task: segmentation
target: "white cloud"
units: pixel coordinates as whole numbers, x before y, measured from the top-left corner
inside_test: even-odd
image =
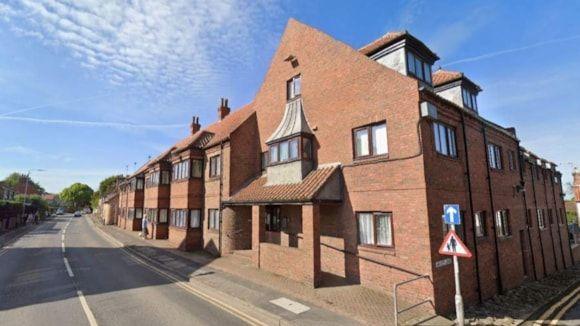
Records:
[[[73,160],[71,156],[62,154],[55,154],[42,152],[31,148],[19,145],[14,146],[9,146],[0,148],[0,153],[24,156],[38,160],[47,160],[45,159],[53,160],[61,162],[70,162]]]
[[[278,11],[275,1],[209,0],[169,0],[132,1],[116,0],[106,1],[84,0],[11,0],[4,4],[0,4],[0,17],[5,19],[19,35],[42,39],[48,44],[69,49],[72,56],[80,61],[80,65],[93,72],[97,70],[103,79],[117,85],[125,85],[136,89],[144,87],[161,87],[187,94],[204,94],[210,86],[217,87],[227,82],[228,71],[240,64],[247,64],[260,48],[261,34],[266,40],[268,22],[273,20]]]
[[[23,122],[46,124],[53,124],[74,126],[87,127],[98,127],[111,128],[123,130],[131,129],[136,130],[158,130],[182,128],[187,125],[181,124],[138,124],[130,123],[112,122],[90,121],[71,120],[59,119],[44,119],[23,117],[5,116],[0,116],[0,120],[18,121]]]

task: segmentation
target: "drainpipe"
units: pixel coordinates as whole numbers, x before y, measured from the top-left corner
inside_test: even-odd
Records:
[[[551,180],[552,191],[554,203],[554,208],[556,217],[560,216],[560,219],[564,218],[559,213],[559,212],[555,194],[555,186],[554,181],[555,175],[552,171]],[[564,254],[561,231],[560,222],[557,217],[557,226],[560,245],[561,252],[562,256],[562,261],[564,269],[566,269],[567,268],[565,259]]]
[[[466,166],[466,172],[468,187],[469,203],[470,207],[470,211],[472,222],[472,227],[474,242],[475,265],[475,269],[477,284],[477,289],[479,302],[481,303],[483,300],[481,289],[481,281],[479,271],[479,262],[478,249],[477,236],[475,226],[475,214],[473,204],[473,200],[471,178],[470,173],[469,154],[467,142],[465,122],[464,114],[465,113],[461,112],[461,119],[462,129]]]
[[[566,225],[566,235],[567,233],[566,240],[566,244],[570,253],[570,259],[572,262],[572,266],[574,266],[575,265],[574,260],[574,255],[572,255],[572,248],[570,247],[570,243],[568,239],[570,235],[570,229],[568,229],[568,220],[566,219],[566,215],[559,217],[563,219],[564,219],[564,225]],[[562,236],[560,233],[560,227],[558,224],[558,233],[560,236],[560,244],[561,244],[560,248],[562,248],[562,262],[564,262],[564,267],[567,268],[566,265],[566,260],[564,257],[564,247],[563,249],[564,244],[562,242]],[[554,196],[554,206],[557,207],[558,205],[556,199],[556,188],[554,185],[554,179],[552,179],[552,193]],[[562,185],[562,181],[561,181],[557,183],[561,186]],[[564,206],[564,214],[566,214],[566,209]],[[562,207],[560,207],[560,212],[562,212]]]
[[[537,217],[538,210],[537,197],[536,193],[535,180],[535,171],[535,166],[536,165],[532,164],[532,168],[530,169],[532,176],[532,185],[534,197],[534,204],[536,211],[536,215]],[[542,256],[543,267],[544,273],[544,278],[547,274],[547,268],[545,260],[545,256],[543,243],[541,231],[538,222],[538,231]]]
[[[522,192],[523,196],[524,211],[526,218],[527,231],[528,235],[528,239],[533,268],[534,276],[535,280],[538,280],[538,274],[537,276],[536,266],[533,247],[531,237],[531,233],[530,228],[532,227],[528,223],[528,217],[531,223],[531,215],[528,216],[527,202],[526,193],[524,188]],[[517,141],[518,151],[519,171],[521,183],[522,187],[525,187],[525,179],[524,181],[523,170],[524,164],[527,164],[523,161],[523,157],[520,153],[520,140]],[[532,173],[533,176],[533,172]]]
[[[497,233],[497,225],[496,220],[494,203],[493,196],[491,179],[490,162],[486,129],[485,124],[482,127],[484,142],[484,148],[486,155],[487,178],[488,182],[488,188],[490,199],[490,203],[492,214],[491,213],[494,229],[494,234],[495,252],[496,268],[498,276],[497,280],[497,284],[500,294],[503,294],[503,286],[501,270],[500,264],[499,245]]]
[[[552,221],[548,221],[549,223],[549,229],[553,252],[554,258],[554,263],[556,270],[556,271],[560,271],[557,263],[556,246],[554,239],[552,227],[554,217],[552,214]],[[543,182],[544,188],[544,192],[546,205],[546,209],[548,212],[549,208],[548,197],[547,192],[546,175],[544,174]]]
[[[222,256],[222,234],[223,230],[222,225],[222,206],[223,184],[223,155],[224,141],[220,141],[220,169],[219,200],[218,208],[219,224],[219,234],[218,232],[219,238],[218,242],[219,246],[219,255]]]

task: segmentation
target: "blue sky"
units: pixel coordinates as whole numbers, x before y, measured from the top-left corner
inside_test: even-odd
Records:
[[[250,101],[259,87],[287,21],[291,17],[311,25],[356,48],[376,39],[388,31],[406,29],[426,43],[442,59],[434,65],[464,72],[484,89],[478,100],[481,115],[504,126],[516,126],[522,145],[558,164],[569,182],[572,163],[580,167],[580,93],[577,89],[580,84],[580,2],[574,1],[462,1],[260,1],[216,0],[211,1],[161,0],[142,1],[56,0],[3,0],[0,6],[0,179],[14,171],[25,172],[29,169],[41,168],[47,171],[32,174],[48,191],[56,192],[78,180],[94,187],[106,176],[132,170],[188,133],[188,125],[193,115],[198,115],[203,126],[215,122],[219,97],[228,97],[234,109]]]

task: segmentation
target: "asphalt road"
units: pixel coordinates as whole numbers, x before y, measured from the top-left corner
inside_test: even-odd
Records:
[[[0,325],[92,325],[244,325],[242,320],[188,292],[134,260],[121,249],[115,247],[101,237],[90,224],[87,218],[62,215],[50,219],[5,248],[0,249]]]

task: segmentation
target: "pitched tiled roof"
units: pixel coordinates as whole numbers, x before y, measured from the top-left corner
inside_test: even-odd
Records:
[[[182,151],[186,149],[191,146],[197,146],[201,147],[205,145],[209,141],[213,135],[205,130],[201,130],[193,134],[188,136],[177,143],[172,147],[174,147],[173,152],[177,153]]]
[[[363,54],[368,55],[376,51],[386,45],[408,33],[405,31],[396,31],[392,32],[389,32],[378,39],[358,49]]]
[[[212,138],[204,147],[210,147],[220,143],[220,142],[229,138],[230,134],[234,131],[255,112],[253,107],[253,103],[250,103],[235,111],[231,113],[222,120],[215,122],[203,130],[207,131],[215,135]]]
[[[455,71],[448,71],[441,69],[439,69],[433,73],[432,79],[433,81],[433,86],[437,87],[438,86],[449,83],[450,82],[458,80],[462,78],[463,78],[463,73]]]
[[[266,185],[267,180],[267,176],[263,176],[254,180],[244,188],[225,201],[226,204],[247,203],[270,203],[293,202],[308,202],[313,200],[322,188],[334,173],[340,169],[340,164],[321,166],[317,169],[312,171],[306,176],[302,182],[293,184],[270,185]]]

